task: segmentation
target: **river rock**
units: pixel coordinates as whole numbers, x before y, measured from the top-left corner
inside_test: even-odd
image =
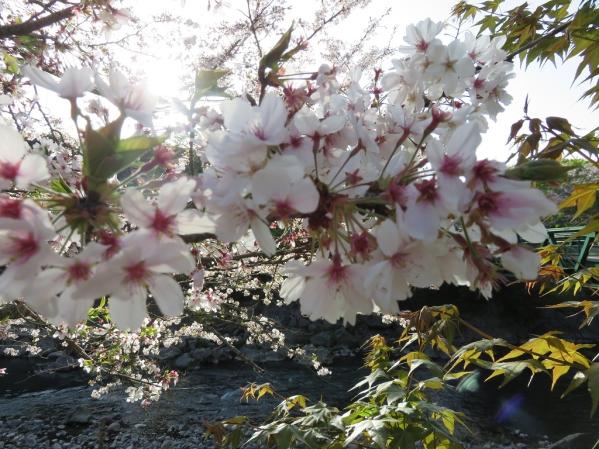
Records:
[[[108,432],[117,432],[121,430],[121,426],[120,422],[116,421],[115,421],[108,426],[107,429]]]
[[[47,355],[48,359],[57,359],[66,357],[68,355],[64,352],[66,351],[55,351],[53,352],[52,352]]]
[[[334,336],[332,331],[323,331],[314,335],[310,338],[310,342],[316,346],[331,347],[334,345]]]
[[[191,364],[193,360],[189,353],[183,353],[183,354],[179,356],[175,359],[174,364],[173,364],[175,368],[183,370],[188,368]]]
[[[76,425],[88,424],[91,422],[92,416],[88,409],[81,408],[76,408],[72,413],[67,419],[67,424],[78,424]]]
[[[224,361],[231,360],[234,358],[232,351],[230,349],[222,347],[214,347],[208,348],[204,347],[202,348],[196,348],[190,352],[191,357],[195,360],[202,363],[217,364]]]
[[[161,348],[161,349],[158,355],[158,359],[161,361],[167,361],[176,359],[176,358],[182,354],[182,350],[177,347],[173,346],[166,348]]]
[[[240,352],[248,359],[252,361],[257,363],[276,362],[284,360],[286,358],[284,354],[267,349],[256,348],[249,346],[241,348]]]
[[[225,392],[220,398],[221,402],[226,402],[230,403],[234,402],[236,403],[240,401],[241,397],[241,393],[240,389],[236,389]]]

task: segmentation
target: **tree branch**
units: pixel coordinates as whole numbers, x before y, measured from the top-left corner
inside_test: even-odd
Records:
[[[248,17],[250,24],[250,29],[253,35],[259,55],[260,58],[262,58],[263,54],[259,39],[258,38],[256,28],[256,21],[257,17],[253,18],[251,12],[250,4],[250,0],[246,0],[247,5]]]
[[[71,17],[76,13],[77,6],[71,6],[55,12],[36,20],[28,20],[22,23],[0,26],[0,39],[23,35],[27,35],[33,32],[49,26]]]
[[[545,39],[553,36],[567,29],[572,22],[568,21],[546,34],[540,37],[529,42],[528,44],[524,45],[513,52],[507,55],[508,56],[504,59],[509,62],[513,62],[513,58],[519,54],[535,46]]]

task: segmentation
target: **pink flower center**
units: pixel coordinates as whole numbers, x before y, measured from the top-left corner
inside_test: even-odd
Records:
[[[156,208],[151,227],[158,233],[171,234],[174,220],[174,216],[167,216],[161,210]]]
[[[398,252],[393,255],[390,259],[390,261],[391,265],[395,268],[402,268],[406,266],[407,264],[407,254],[400,252]]]
[[[485,84],[485,80],[480,78],[478,78],[474,81],[473,85],[474,89],[478,90],[482,88],[484,85]]]
[[[22,209],[22,205],[21,201],[14,199],[10,198],[0,199],[0,217],[11,218],[17,219],[21,218]]]
[[[120,242],[118,236],[112,233],[103,230],[101,230],[98,237],[99,243],[108,247],[104,254],[104,259],[109,259],[115,255],[120,249]]]
[[[91,273],[91,269],[89,264],[79,261],[77,261],[68,268],[69,281],[71,282],[84,281],[90,278]]]
[[[481,160],[476,163],[473,169],[473,173],[475,178],[483,182],[483,183],[487,183],[493,181],[496,177],[498,173],[497,168],[492,165],[488,160]]]
[[[35,255],[39,249],[39,244],[32,233],[28,233],[25,237],[17,237],[13,238],[12,252],[15,257],[19,259],[19,262],[25,262]]]
[[[388,188],[387,192],[389,196],[393,202],[402,206],[405,206],[407,202],[405,191],[405,186],[398,184],[395,182],[391,182]]]
[[[260,140],[265,141],[266,139],[266,134],[264,129],[260,126],[253,126],[251,130],[251,132],[254,136]]]
[[[291,109],[299,109],[303,104],[306,100],[306,94],[305,90],[301,89],[296,89],[291,86],[285,86],[283,90],[284,96],[285,101]]]
[[[351,234],[351,247],[353,252],[362,256],[366,256],[370,249],[369,234],[365,231],[361,232],[363,233],[357,234]]]
[[[460,168],[460,164],[461,160],[457,157],[451,157],[445,154],[443,160],[440,170],[443,173],[452,176],[458,176],[461,172]]]
[[[424,52],[428,49],[429,45],[430,44],[423,39],[421,39],[416,45],[416,49],[421,52]]]
[[[416,184],[415,185],[420,194],[418,201],[429,202],[435,202],[438,198],[438,191],[434,180],[426,180]]]
[[[166,166],[174,159],[175,155],[174,151],[164,146],[159,146],[154,152],[154,159],[156,163],[162,166]]]
[[[280,201],[276,201],[276,214],[281,218],[286,218],[290,216],[295,210],[291,205],[288,200],[284,200]]]
[[[346,172],[345,175],[346,175],[345,182],[349,185],[355,185],[359,183],[363,180],[363,178],[359,173],[359,169],[357,169],[352,172]]]
[[[6,179],[14,181],[19,174],[20,162],[14,163],[5,161],[0,163],[0,177]]]
[[[480,210],[484,212],[485,214],[489,214],[495,212],[499,209],[499,198],[501,194],[497,192],[485,192],[487,193],[482,193],[478,195],[477,199],[477,203]]]
[[[299,136],[291,136],[289,144],[292,148],[298,148],[301,146],[303,139]]]
[[[143,282],[147,276],[149,272],[144,262],[142,261],[133,264],[128,266],[124,268],[126,274],[125,279],[126,282],[135,283],[139,284]]]
[[[448,111],[444,111],[441,109],[435,106],[433,106],[431,111],[432,121],[433,123],[437,125],[442,122],[445,122],[450,120],[452,116],[452,113]]]
[[[342,265],[340,260],[338,256],[336,256],[333,261],[333,264],[329,266],[326,272],[326,277],[327,275],[329,281],[338,284],[345,280],[348,276],[348,272],[347,267]]]

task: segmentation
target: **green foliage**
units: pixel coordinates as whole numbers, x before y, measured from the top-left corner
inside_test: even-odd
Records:
[[[394,448],[457,449],[462,447],[456,438],[457,427],[465,427],[463,416],[459,413],[434,403],[429,397],[430,393],[444,388],[445,382],[442,378],[443,369],[425,354],[419,351],[412,351],[396,359],[398,347],[389,346],[383,337],[377,336],[370,340],[367,364],[370,368],[370,373],[352,389],[359,391],[353,401],[342,411],[321,401],[308,406],[308,399],[301,395],[284,398],[266,423],[256,426],[251,424],[248,417],[241,416],[220,422],[206,425],[206,432],[222,448],[238,448],[253,442],[259,442],[260,447],[271,447],[279,449],[298,448],[334,448],[355,447]],[[269,384],[257,385],[253,384],[244,389],[244,399],[258,399],[265,395],[278,395]],[[417,369],[420,375],[415,375]]]
[[[261,86],[261,99],[267,86],[272,86],[277,87],[281,86],[278,74],[284,63],[288,61],[303,48],[301,43],[290,49],[289,47],[293,30],[293,23],[288,30],[283,34],[271,50],[262,57],[259,63],[258,72],[258,76]]]
[[[542,259],[541,278],[541,291],[573,291],[575,295],[584,287],[591,286],[598,275],[594,268],[577,263],[572,274],[572,268],[564,266],[564,260],[572,258],[571,247],[575,242],[574,248],[591,245],[599,230],[599,211],[596,200],[599,189],[598,177],[599,171],[599,143],[598,128],[580,136],[567,119],[562,117],[533,118],[528,116],[526,103],[523,118],[512,125],[507,142],[513,141],[518,146],[512,157],[517,157],[518,165],[507,170],[506,176],[511,178],[535,181],[538,187],[559,203],[560,213],[545,221],[549,227],[559,227],[577,225],[582,227],[564,240],[544,246],[539,250]],[[525,123],[528,123],[528,130],[521,132]],[[572,155],[580,159],[572,160]],[[575,209],[571,214],[569,209]]]
[[[237,449],[253,442],[262,447],[282,449],[297,448],[331,448],[362,447],[386,449],[395,448],[457,449],[462,447],[457,439],[458,429],[467,430],[464,415],[434,403],[434,393],[447,387],[450,382],[459,380],[458,389],[465,387],[477,373],[473,368],[490,372],[486,380],[502,378],[502,386],[526,373],[533,377],[538,374],[550,376],[553,390],[560,379],[569,377],[570,381],[562,396],[586,384],[591,398],[591,414],[599,405],[599,363],[593,363],[584,353],[595,346],[591,344],[577,344],[560,337],[558,332],[552,331],[533,337],[519,345],[514,345],[501,338],[493,338],[461,318],[456,306],[444,305],[404,313],[404,330],[395,344],[391,345],[380,335],[370,339],[364,365],[371,371],[352,388],[357,394],[342,411],[321,401],[311,404],[305,396],[298,395],[285,398],[279,395],[270,384],[251,384],[244,390],[243,400],[258,400],[266,395],[283,399],[265,423],[255,424],[247,416],[240,416],[227,420],[206,425],[206,433],[223,449]],[[457,348],[453,347],[453,337],[462,325],[485,338]],[[431,346],[449,356],[449,361],[442,367],[427,354]]]
[[[281,37],[272,49],[262,57],[259,63],[259,72],[264,73],[267,68],[275,71],[279,68],[279,64],[284,60],[289,59],[289,56],[284,57],[286,51],[289,46],[293,29],[293,24]]]
[[[573,169],[573,168],[565,166],[554,160],[546,159],[527,161],[520,164],[507,170],[505,176],[512,179],[538,181],[558,180],[564,178],[568,171]]]
[[[559,333],[552,331],[543,335],[531,338],[526,342],[517,346],[512,345],[501,339],[487,339],[471,343],[461,348],[452,356],[450,371],[461,365],[465,367],[472,364],[491,372],[486,380],[498,377],[504,377],[501,387],[526,372],[530,372],[531,379],[537,374],[542,373],[551,377],[551,389],[553,390],[558,380],[567,374],[574,372],[569,385],[561,397],[563,397],[586,383],[591,397],[591,415],[594,414],[599,404],[599,363],[594,363],[581,351],[595,347],[593,344],[576,344],[559,337]],[[506,348],[510,351],[498,358],[497,350],[504,352]],[[570,305],[559,305],[554,307],[566,307]]]
[[[462,448],[457,438],[458,429],[467,430],[464,415],[434,403],[433,399],[435,392],[446,388],[451,381],[459,380],[458,389],[466,387],[473,377],[479,375],[472,368],[490,372],[486,380],[502,378],[502,386],[524,374],[550,376],[553,390],[560,379],[570,378],[562,397],[586,384],[591,400],[591,416],[599,406],[599,363],[593,363],[584,353],[595,346],[591,344],[577,344],[562,338],[558,332],[552,331],[533,337],[519,345],[514,345],[501,338],[493,338],[461,318],[456,306],[444,305],[404,313],[404,330],[395,344],[391,345],[380,335],[369,339],[365,364],[371,371],[352,388],[357,394],[342,411],[321,401],[310,404],[308,398],[298,395],[285,398],[279,395],[270,384],[251,384],[244,390],[243,400],[258,400],[266,395],[282,398],[281,402],[266,421],[260,424],[252,423],[248,416],[238,416],[224,421],[205,424],[206,435],[210,437],[223,449],[237,449],[253,442],[262,447],[281,449],[298,448],[332,448],[359,447],[383,449],[398,448],[453,449]],[[485,338],[457,348],[453,347],[453,337],[462,325]],[[449,361],[442,367],[426,353],[432,347],[449,356]],[[587,317],[597,313],[595,304],[585,302]],[[575,307],[579,304],[565,304],[554,307]]]
[[[195,82],[195,89],[193,103],[204,97],[212,96],[223,97],[229,97],[229,94],[226,93],[226,89],[218,85],[219,81],[230,73],[226,70],[197,70]]]
[[[533,8],[526,2],[505,11],[501,8],[506,4],[506,0],[492,0],[473,3],[461,0],[453,7],[453,15],[462,20],[475,20],[480,33],[489,32],[494,36],[503,36],[506,40],[504,46],[510,60],[517,56],[526,65],[536,61],[542,64],[549,61],[555,64],[558,57],[562,61],[577,57],[581,57],[575,76],[575,81],[585,74],[584,81],[591,82],[591,87],[583,93],[583,98],[588,98],[593,106],[599,104],[599,11],[596,0],[585,0],[572,12],[575,2],[568,0],[549,0]]]
[[[585,326],[589,326],[597,315],[599,315],[599,301],[583,300],[579,301],[568,301],[553,305],[547,306],[549,308],[561,309],[562,308],[573,308],[580,309],[579,313],[583,313],[585,317],[581,323],[580,328],[582,328]],[[598,281],[599,279],[599,270],[598,268],[597,273]]]
[[[161,143],[164,139],[144,136],[137,136],[121,140],[120,135],[124,117],[122,116],[100,129],[95,130],[88,126],[85,133],[83,152],[83,173],[87,180],[89,191],[102,190],[109,178],[128,167],[142,155]]]

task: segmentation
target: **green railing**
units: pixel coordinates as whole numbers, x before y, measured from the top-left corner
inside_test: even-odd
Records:
[[[562,268],[567,271],[575,272],[581,269],[599,265],[599,244],[597,241],[597,232],[592,232],[587,234],[574,237],[583,227],[565,227],[563,228],[547,228],[548,238],[545,242],[545,244],[565,245],[561,263]]]

